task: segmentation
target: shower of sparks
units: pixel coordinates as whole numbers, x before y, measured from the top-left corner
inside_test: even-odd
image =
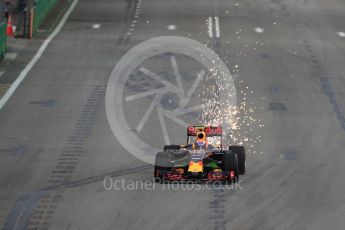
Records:
[[[255,153],[254,148],[255,144],[262,142],[262,137],[254,134],[260,128],[264,127],[260,119],[256,118],[256,113],[258,109],[253,103],[248,100],[255,93],[247,86],[243,86],[241,90],[236,90],[228,79],[233,76],[228,76],[221,72],[219,72],[217,66],[213,66],[215,67],[209,70],[210,75],[207,75],[206,80],[214,79],[216,84],[207,84],[203,85],[203,89],[199,95],[202,101],[203,107],[202,115],[200,116],[198,121],[202,124],[216,126],[221,124],[225,133],[223,140],[223,145],[225,149],[230,145],[243,145],[253,153]],[[237,105],[233,105],[230,100],[235,97],[241,100],[237,102]],[[235,65],[233,72],[238,73],[239,69],[239,65]],[[236,77],[238,75],[232,75]]]
[[[156,95],[138,126],[136,130],[140,133],[146,122],[148,117],[153,112],[155,107],[157,112],[166,144],[170,144],[170,137],[165,122],[166,117],[178,125],[185,127],[189,125],[184,121],[179,116],[193,112],[201,112],[197,120],[198,124],[215,126],[222,125],[224,133],[223,144],[225,149],[230,145],[243,145],[254,154],[254,145],[262,141],[261,136],[256,135],[258,129],[264,127],[260,119],[256,118],[258,109],[253,102],[249,102],[249,98],[254,97],[254,92],[247,86],[243,86],[244,81],[237,81],[241,86],[241,90],[236,90],[231,78],[238,78],[240,65],[234,64],[232,70],[233,74],[229,76],[229,73],[221,71],[220,58],[213,60],[213,67],[196,73],[196,77],[190,89],[185,92],[175,56],[170,58],[176,79],[177,85],[171,83],[165,80],[156,74],[145,68],[141,67],[139,71],[161,83],[164,87],[133,95],[127,96],[125,101],[131,101],[152,95]],[[174,92],[179,96],[180,100],[176,109],[172,110],[166,110],[160,105],[162,96],[168,92]],[[194,93],[197,93],[201,101],[197,104],[192,106],[187,106]],[[235,105],[236,98],[239,99]]]

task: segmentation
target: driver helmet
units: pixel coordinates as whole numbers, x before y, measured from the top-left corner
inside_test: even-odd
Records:
[[[206,134],[204,132],[201,132],[197,133],[197,138],[195,143],[195,147],[200,149],[201,148],[206,148]]]

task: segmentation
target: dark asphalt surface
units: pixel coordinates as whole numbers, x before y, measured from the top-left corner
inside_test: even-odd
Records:
[[[343,229],[345,225],[344,137],[345,133],[345,38],[336,33],[345,31],[345,3],[340,0],[323,1],[319,0],[245,0],[241,1],[205,0],[163,1],[143,0],[134,1],[81,0],[57,37],[53,40],[37,63],[0,113],[0,226],[9,229],[191,229]],[[109,78],[115,66],[124,54],[139,43],[160,36],[181,36],[206,44],[219,55],[232,73],[237,91],[237,105],[246,104],[245,111],[249,111],[254,120],[236,132],[248,150],[247,173],[235,189],[228,188],[216,189],[197,184],[189,190],[180,185],[176,188],[158,184],[146,189],[107,191],[102,181],[107,175],[115,180],[135,181],[140,182],[152,179],[153,167],[131,155],[125,146],[115,138],[108,122],[104,99]],[[162,147],[166,140],[161,118],[155,110],[147,119],[140,132],[135,132],[154,99],[152,95],[136,101],[123,101],[123,112],[129,127],[118,132],[132,132],[152,147]],[[163,83],[143,74],[138,66],[126,82],[122,82],[124,98],[161,87]],[[167,53],[139,64],[172,84],[178,85]],[[203,66],[185,56],[174,55],[186,91],[192,87],[192,83]],[[171,142],[185,143],[185,130],[173,119],[165,119]],[[177,109],[180,98],[174,94],[163,94],[162,105],[165,110]],[[180,116],[187,123],[197,122],[196,114]],[[190,103],[198,105],[201,98],[192,95]],[[208,17],[212,18],[212,39],[208,27]],[[219,31],[214,23],[219,20]]]

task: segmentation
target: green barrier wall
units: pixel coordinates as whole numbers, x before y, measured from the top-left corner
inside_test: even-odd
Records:
[[[55,8],[54,7],[58,2],[58,0],[38,0],[35,5],[34,11],[33,26],[33,33],[35,33],[47,15],[51,9]]]
[[[7,23],[6,21],[0,24],[0,58],[3,59],[6,51],[6,33]]]

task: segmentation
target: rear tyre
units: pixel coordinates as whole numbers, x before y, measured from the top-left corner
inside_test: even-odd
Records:
[[[239,173],[240,175],[244,175],[246,170],[246,155],[244,146],[230,146],[229,149],[230,150],[236,154],[238,159],[238,165]]]
[[[222,171],[229,175],[231,171],[234,171],[235,176],[234,179],[234,183],[236,180],[237,182],[239,178],[238,169],[238,162],[237,157],[235,153],[231,151],[225,151],[223,155],[222,164]]]
[[[163,174],[165,170],[166,171],[171,167],[171,163],[170,156],[169,152],[158,152],[156,155],[155,159],[154,174],[154,178],[156,182],[162,182],[163,178]]]

